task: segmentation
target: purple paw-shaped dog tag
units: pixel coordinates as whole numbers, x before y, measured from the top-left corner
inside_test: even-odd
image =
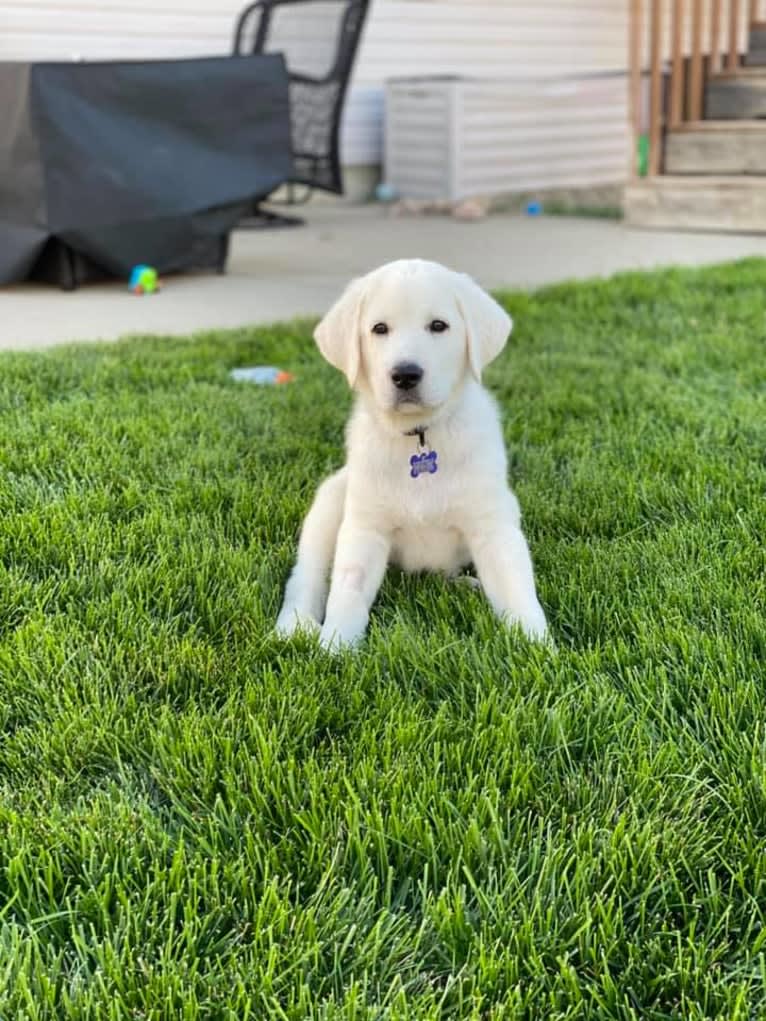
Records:
[[[411,469],[410,474],[412,478],[418,478],[422,473],[433,474],[438,470],[436,451],[430,449],[430,451],[417,454],[411,456],[410,461]]]

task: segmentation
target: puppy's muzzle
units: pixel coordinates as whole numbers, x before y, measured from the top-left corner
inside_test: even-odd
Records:
[[[405,392],[414,390],[422,380],[424,374],[422,368],[414,363],[407,362],[398,364],[391,370],[391,379],[397,390]]]

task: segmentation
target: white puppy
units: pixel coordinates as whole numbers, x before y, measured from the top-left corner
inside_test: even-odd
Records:
[[[429,570],[455,574],[472,562],[491,605],[505,623],[519,626],[531,638],[546,638],[546,619],[537,597],[531,559],[521,527],[519,506],[506,481],[507,466],[497,408],[480,383],[482,369],[502,351],[513,323],[507,313],[468,277],[431,262],[401,259],[352,282],[316,329],[315,338],[323,357],[344,373],[358,397],[347,430],[347,465],[322,483],[303,525],[296,564],[289,580],[276,629],[285,636],[300,628],[321,629],[320,640],[328,649],[353,644],[362,638],[389,560],[409,571]]]

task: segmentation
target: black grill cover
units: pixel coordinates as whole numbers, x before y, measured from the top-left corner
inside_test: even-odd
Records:
[[[62,252],[76,268],[77,281],[100,276],[126,276],[134,265],[145,262],[164,273],[217,265],[227,234],[250,207],[286,180],[292,172],[288,79],[282,56],[276,55],[124,63],[0,63],[0,285],[31,278],[58,279]]]

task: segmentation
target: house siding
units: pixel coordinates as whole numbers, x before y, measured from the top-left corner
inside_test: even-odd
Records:
[[[535,78],[626,69],[628,0],[377,0],[373,0],[352,84],[343,125],[342,158],[346,165],[373,164],[382,160],[384,83],[390,77],[445,74],[499,78]],[[234,23],[244,0],[111,0],[0,0],[0,59],[98,59],[196,55],[226,53],[230,49]]]

